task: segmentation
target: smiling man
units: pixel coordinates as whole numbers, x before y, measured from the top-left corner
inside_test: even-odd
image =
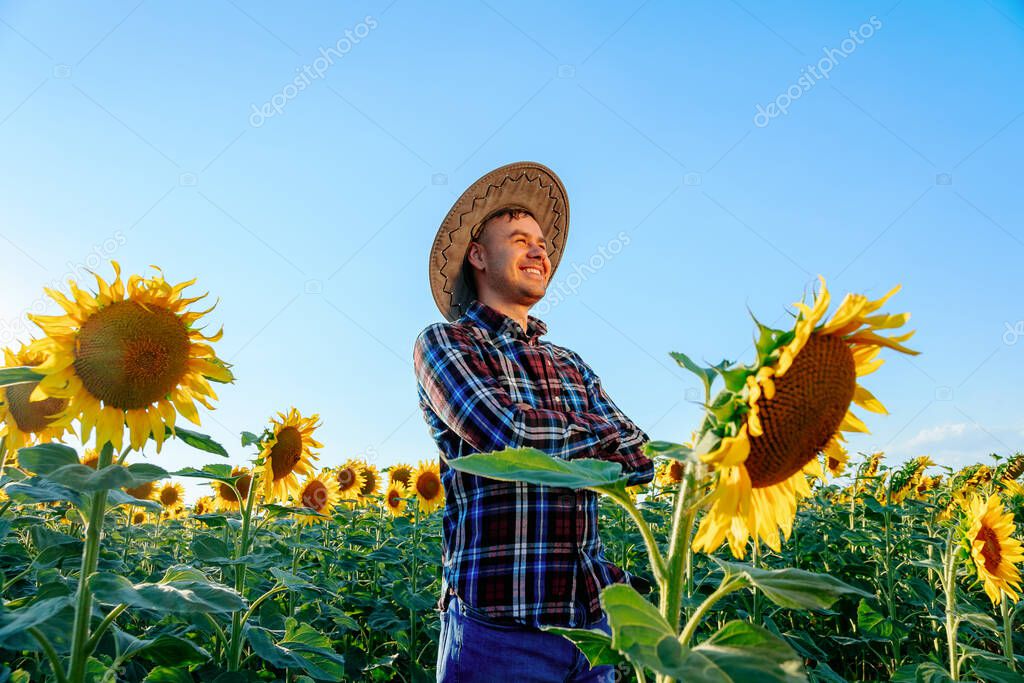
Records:
[[[438,659],[438,681],[613,681],[611,666],[590,667],[580,651],[569,641],[540,629],[545,625],[609,630],[598,597],[606,585],[629,581],[632,577],[605,558],[598,533],[597,498],[593,492],[493,480],[448,469],[443,459],[513,447],[534,447],[558,458],[594,458],[619,462],[635,484],[652,480],[653,464],[640,450],[649,437],[623,414],[606,394],[597,375],[575,352],[541,339],[548,329],[527,311],[542,298],[561,258],[567,237],[569,212],[564,186],[551,170],[537,163],[521,162],[498,168],[479,179],[458,199],[439,228],[430,257],[430,284],[437,305],[448,322],[431,325],[418,336],[413,350],[421,409],[443,457],[440,468],[447,498],[443,521],[442,625]]]

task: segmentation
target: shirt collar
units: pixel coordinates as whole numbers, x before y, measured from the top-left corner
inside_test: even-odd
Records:
[[[528,315],[528,325],[525,334],[520,324],[516,321],[504,314],[478,300],[473,300],[467,306],[462,318],[470,320],[490,332],[495,336],[507,335],[532,343],[539,337],[547,332],[547,325],[538,318]]]

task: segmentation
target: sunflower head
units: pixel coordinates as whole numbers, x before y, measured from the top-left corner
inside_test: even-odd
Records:
[[[158,490],[156,496],[156,500],[161,503],[165,511],[169,509],[173,509],[184,505],[184,488],[181,483],[168,481],[162,484]]]
[[[388,468],[388,482],[398,481],[406,486],[410,486],[410,480],[414,470],[412,465],[403,463],[399,463]]]
[[[32,398],[39,381],[0,387],[0,435],[6,436],[7,453],[15,453],[19,448],[61,439],[66,432],[70,431],[71,419],[66,412],[68,400],[50,397]],[[45,355],[38,351],[34,351],[28,346],[22,345],[18,351],[4,349],[5,367],[33,367],[41,365],[45,359]]]
[[[319,458],[313,452],[313,448],[321,448],[322,444],[313,438],[314,431],[320,426],[318,422],[319,416],[315,414],[304,418],[294,406],[287,414],[278,412],[278,418],[272,418],[267,437],[263,442],[258,469],[258,476],[263,495],[267,501],[284,500],[298,492],[299,486],[298,476],[309,476],[313,474],[312,462]]]
[[[674,459],[668,459],[659,464],[655,478],[655,482],[659,487],[666,488],[678,486],[681,482],[684,475],[685,468],[685,464],[681,461]]]
[[[194,324],[209,311],[189,311],[188,307],[206,296],[186,297],[182,293],[194,280],[174,285],[165,281],[160,271],[147,279],[135,274],[123,283],[118,262],[112,262],[116,277],[109,283],[96,274],[97,292],[88,292],[69,280],[70,296],[49,288],[45,291],[65,310],[62,316],[29,315],[46,336],[31,343],[30,350],[46,358],[36,368],[44,377],[31,393],[31,400],[60,399],[68,404],[62,414],[67,419],[78,419],[83,443],[95,428],[97,446],[111,441],[120,450],[126,424],[129,430],[131,449],[140,450],[152,433],[159,453],[167,426],[173,431],[177,412],[199,425],[196,401],[211,409],[210,400],[218,398],[209,381],[225,382],[234,381],[228,366],[216,356],[210,343],[220,339],[221,331],[207,337]]]
[[[363,462],[358,462],[360,468],[361,468],[363,480],[357,495],[358,499],[363,502],[368,502],[378,496],[380,492],[381,482],[381,478],[378,468],[374,465]]]
[[[80,464],[84,465],[93,469],[97,469],[99,458],[99,452],[95,449],[87,449],[80,459]]]
[[[364,465],[356,460],[349,460],[333,471],[341,499],[346,500],[350,500],[357,499],[361,490],[365,484]]]
[[[124,489],[125,493],[141,500],[155,500],[158,489],[157,488],[156,482],[150,481],[137,486]]]
[[[390,483],[385,493],[384,500],[384,508],[393,516],[400,516],[404,514],[407,506],[407,501],[406,499],[409,494],[407,487],[399,482],[395,481]]]
[[[247,500],[252,482],[252,472],[247,468],[235,466],[231,472],[231,477],[238,477],[235,483],[238,493],[226,483],[215,481],[211,483],[214,493],[214,498],[217,509],[224,511],[238,511]]]
[[[307,478],[302,485],[296,498],[297,505],[311,509],[317,512],[321,516],[303,515],[297,515],[297,520],[300,525],[306,525],[329,520],[335,507],[341,499],[338,489],[337,481],[333,473],[325,470],[315,476]]]
[[[1018,598],[1021,591],[1019,565],[1024,559],[1024,548],[1019,540],[1012,537],[1015,531],[1013,515],[1005,511],[1002,502],[996,494],[985,499],[975,495],[969,499],[969,525],[965,537],[979,580],[983,582],[984,590],[994,605],[999,603],[1003,592],[1014,601]]]
[[[215,511],[216,505],[213,496],[204,496],[197,499],[193,506],[192,511],[193,515],[204,515]]]
[[[850,409],[854,404],[872,412],[884,413],[886,408],[857,381],[882,365],[877,356],[883,347],[915,355],[902,345],[913,333],[887,337],[879,332],[903,326],[910,315],[877,313],[897,287],[876,301],[861,295],[847,295],[828,321],[823,322],[830,300],[824,278],[811,306],[799,301],[793,329],[777,330],[758,324],[757,357],[753,365],[718,364],[702,376],[722,376],[725,387],[707,406],[708,413],[694,452],[718,473],[710,511],[704,518],[695,538],[695,549],[711,552],[727,540],[735,557],[743,557],[749,537],[780,549],[780,533],[788,539],[799,499],[810,495],[808,476],[823,477],[823,466],[840,473],[847,459],[841,444],[844,432],[867,432],[866,426]],[[696,364],[678,353],[681,364],[692,369]]]
[[[924,473],[926,468],[936,464],[927,456],[919,456],[908,461],[901,467],[894,471],[890,479],[890,494],[893,502],[899,504],[909,496],[915,496],[925,477]]]
[[[149,522],[149,514],[145,511],[136,509],[132,511],[131,516],[130,523],[133,525],[140,525]]]
[[[440,475],[439,463],[435,461],[420,461],[418,466],[412,475],[411,492],[415,494],[421,511],[428,514],[443,507],[445,503],[445,494]]]

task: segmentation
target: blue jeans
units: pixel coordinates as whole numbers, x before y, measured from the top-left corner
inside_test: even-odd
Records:
[[[616,680],[614,667],[607,665],[591,668],[583,654],[573,643],[559,635],[520,625],[501,624],[487,619],[453,596],[446,611],[441,613],[441,627],[437,667],[437,681],[448,683],[501,683],[505,682],[526,683],[612,683]],[[593,627],[611,633],[605,617]]]

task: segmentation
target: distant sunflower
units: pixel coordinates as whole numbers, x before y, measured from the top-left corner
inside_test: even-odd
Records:
[[[80,420],[82,442],[87,441],[95,427],[98,447],[109,441],[120,450],[127,423],[131,449],[140,450],[151,433],[160,452],[166,427],[174,428],[176,411],[197,425],[201,422],[194,402],[213,408],[209,401],[218,398],[208,380],[230,383],[234,379],[227,365],[217,357],[210,343],[221,339],[221,330],[208,337],[193,325],[214,307],[203,311],[187,311],[189,305],[207,296],[184,298],[181,292],[196,280],[173,285],[166,282],[158,268],[155,277],[130,276],[126,285],[121,279],[119,263],[112,261],[115,277],[110,284],[94,273],[99,293],[89,293],[69,280],[70,298],[49,287],[45,290],[66,312],[60,316],[28,315],[46,335],[29,346],[46,359],[34,369],[45,376],[31,394],[32,400],[61,399],[68,402],[62,417]]]
[[[410,486],[410,480],[414,471],[414,467],[411,464],[400,463],[389,467],[388,472],[389,482],[397,481],[407,486]]]
[[[135,487],[125,488],[124,491],[129,495],[141,500],[154,500],[157,492],[156,482],[150,481],[151,482],[146,482]]]
[[[685,469],[684,463],[675,459],[669,459],[659,465],[655,477],[655,481],[658,486],[665,488],[676,486],[680,484],[684,475]]]
[[[421,510],[427,515],[445,505],[445,495],[440,476],[439,465],[437,461],[421,461],[412,476],[412,491],[416,496]]]
[[[171,509],[184,505],[184,487],[180,483],[168,481],[162,485],[158,491],[156,499],[163,506],[165,510]]]
[[[224,511],[239,510],[248,498],[253,475],[248,468],[234,466],[231,472],[231,477],[239,477],[235,483],[238,494],[227,483],[216,481],[211,483],[217,508]]]
[[[341,499],[346,500],[357,499],[361,490],[365,483],[364,466],[356,460],[348,460],[345,464],[333,471],[338,485],[339,494]]]
[[[183,502],[171,507],[166,507],[161,510],[160,515],[161,520],[167,520],[180,519],[186,516],[187,510]]]
[[[844,472],[849,459],[848,453],[846,449],[843,445],[841,435],[837,435],[837,437],[829,441],[823,452],[825,459],[825,468],[829,474],[835,477],[841,476]]]
[[[1019,540],[1012,537],[1015,530],[1013,515],[1005,511],[998,496],[994,495],[984,500],[979,496],[974,496],[970,503],[970,526],[966,537],[979,579],[983,582],[985,592],[994,604],[999,604],[1001,591],[1014,600],[1018,599],[1021,587],[1018,564],[1024,561],[1024,548]]]
[[[216,504],[213,496],[204,496],[197,499],[193,506],[192,513],[194,515],[205,515],[215,511],[216,507]]]
[[[890,492],[892,501],[897,504],[901,503],[909,496],[914,496],[924,477],[925,468],[936,465],[929,456],[918,456],[909,461],[893,473],[890,482],[891,487]]]
[[[384,501],[384,505],[388,512],[393,516],[400,516],[404,513],[407,506],[407,501],[406,499],[409,494],[407,487],[399,482],[395,481],[390,483],[385,494]]]
[[[329,520],[334,509],[340,499],[337,482],[332,472],[323,471],[317,475],[307,478],[301,487],[297,496],[297,505],[309,508],[319,513],[322,516],[317,517],[309,515],[296,515],[299,524],[306,525]]]
[[[80,464],[84,465],[93,469],[97,469],[99,458],[99,452],[94,449],[87,449],[80,460]]]
[[[278,418],[271,418],[271,437],[264,442],[260,456],[262,463],[257,469],[262,494],[267,501],[284,500],[298,492],[299,486],[298,475],[308,476],[313,474],[312,462],[319,458],[312,452],[312,448],[321,448],[322,444],[313,438],[313,433],[320,425],[316,423],[320,416],[316,414],[309,417],[303,417],[296,408],[292,407],[287,414],[278,412]]]
[[[137,509],[131,513],[131,517],[130,522],[133,525],[140,525],[149,522],[149,515],[146,511]]]
[[[31,399],[39,382],[29,382],[0,388],[0,435],[5,435],[7,453],[15,453],[19,448],[61,439],[65,433],[70,431],[71,420],[64,413],[68,403],[66,399],[47,397]],[[46,356],[23,345],[16,353],[10,349],[4,349],[5,367],[40,366]]]
[[[381,479],[377,466],[363,462],[358,463],[362,469],[363,482],[358,492],[358,499],[363,502],[366,502],[377,497],[380,492]]]
[[[875,302],[857,294],[848,294],[828,322],[822,322],[830,304],[824,279],[811,307],[802,302],[794,304],[799,312],[793,329],[785,332],[760,325],[760,339],[756,342],[757,360],[754,364],[720,368],[727,385],[712,403],[695,450],[701,459],[719,472],[710,510],[701,522],[693,548],[711,553],[727,539],[734,557],[744,557],[750,536],[779,551],[781,534],[790,537],[798,500],[811,494],[807,476],[823,477],[820,453],[835,455],[842,432],[867,432],[865,424],[850,410],[851,403],[876,413],[886,413],[883,405],[856,381],[875,370],[884,362],[876,357],[884,346],[908,354],[918,353],[900,345],[914,333],[885,338],[878,331],[902,327],[910,314],[876,314],[897,287]]]

